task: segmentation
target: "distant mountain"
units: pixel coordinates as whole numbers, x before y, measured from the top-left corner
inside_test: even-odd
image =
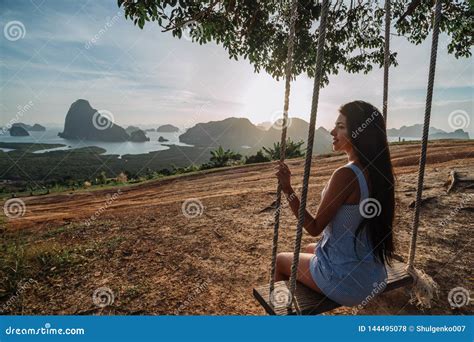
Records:
[[[10,130],[10,136],[29,136],[29,134],[27,130],[21,126],[17,126],[13,125]]]
[[[148,132],[153,132],[157,131],[153,128],[148,128],[150,129],[146,129],[143,131]]]
[[[124,130],[128,133],[127,134],[131,135],[134,132],[140,130],[140,128],[135,126],[129,126]]]
[[[401,137],[405,137],[422,138],[423,126],[422,124],[414,124],[416,125],[408,126],[403,126],[398,129],[395,128],[387,129],[387,136]],[[442,133],[446,133],[446,132],[440,129],[438,129],[434,127],[430,127],[429,129],[429,133],[431,134]]]
[[[266,122],[263,122],[259,124],[257,124],[257,127],[263,130],[267,130],[272,126],[272,122],[268,121],[264,121]]]
[[[43,126],[38,124],[35,124],[31,127],[30,131],[46,131],[46,128]]]
[[[305,142],[304,147],[306,147],[306,143],[308,136],[309,123],[304,120],[297,118],[291,118],[286,135],[294,141],[299,141],[301,140]],[[313,154],[323,154],[332,152],[332,137],[328,131],[323,127],[316,128],[313,149]],[[281,129],[277,129],[278,126],[274,124],[266,132],[262,141],[264,145],[262,146],[271,146],[276,141],[280,141],[281,133]]]
[[[253,153],[264,146],[268,147],[281,140],[281,130],[276,128],[276,124],[266,131],[265,131],[253,124],[247,118],[237,118],[233,117],[218,121],[213,121],[206,123],[200,123],[189,129],[179,137],[180,141],[189,144],[202,147],[216,147],[221,146],[224,148],[247,153]],[[316,130],[313,148],[313,153],[317,154],[330,153],[332,150],[332,138],[328,131],[322,127]],[[288,130],[287,136],[294,141],[306,141],[307,137],[309,124],[304,120],[296,118],[292,118]]]
[[[47,129],[43,126],[38,124],[35,124],[32,126],[22,123],[15,123],[11,126],[13,127],[17,126],[21,127],[27,131],[44,131]]]
[[[165,124],[167,125],[163,125],[157,128],[156,132],[178,132],[179,130],[179,128],[170,124]]]
[[[130,137],[130,141],[135,142],[143,142],[150,141],[150,138],[147,137],[144,131],[143,131],[139,129],[137,130],[132,132]]]
[[[411,126],[403,126],[399,129],[393,128],[387,130],[387,136],[398,137],[404,137],[421,138],[423,131],[423,124],[416,124]],[[459,129],[453,132],[447,132],[443,130],[434,127],[430,127],[428,139],[434,140],[437,139],[469,139],[469,134],[461,129]]]
[[[254,125],[246,118],[238,118],[232,117],[219,121],[213,121],[205,123],[199,123],[189,129],[184,133],[179,136],[180,141],[191,145],[206,147],[208,146],[217,147],[221,146],[225,148],[237,149],[244,145],[253,146],[260,141],[264,132],[263,132]]]
[[[104,116],[97,114],[97,110],[91,107],[88,101],[83,99],[79,99],[72,104],[66,116],[65,120],[64,131],[58,134],[61,138],[68,139],[79,139],[112,142],[119,142],[128,141],[130,138],[126,131],[121,127],[112,122]]]
[[[150,130],[141,130],[139,127],[130,125],[125,130],[130,136],[130,141],[135,142],[143,142],[150,141],[150,138],[147,137],[145,132]]]
[[[469,134],[461,129],[458,129],[453,132],[440,132],[433,134],[428,135],[428,139],[434,140],[439,139],[470,139]]]

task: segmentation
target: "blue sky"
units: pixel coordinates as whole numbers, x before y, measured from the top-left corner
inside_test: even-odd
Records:
[[[232,116],[249,118],[254,123],[272,120],[283,108],[284,82],[277,82],[264,73],[256,74],[247,60],[231,61],[222,47],[212,44],[202,46],[184,39],[173,38],[170,33],[163,33],[155,23],[148,23],[142,31],[129,20],[125,20],[115,1],[64,1],[36,0],[14,1],[0,0],[0,23],[3,33],[0,38],[0,125],[9,123],[18,113],[18,108],[32,102],[32,107],[22,114],[20,121],[27,123],[54,124],[62,125],[70,104],[81,97],[87,99],[95,109],[111,111],[117,124],[124,126],[133,124],[144,127],[168,123],[183,127]],[[418,46],[411,45],[402,37],[393,37],[390,48],[399,52],[399,67],[391,68],[388,127],[398,127],[423,122],[431,38]],[[455,128],[448,120],[449,114],[455,112],[467,117],[469,125],[463,124],[462,128],[474,137],[473,100],[474,69],[471,59],[456,59],[445,51],[449,38],[443,35],[440,39],[439,53],[431,125],[449,131]],[[381,108],[383,71],[378,69],[368,75],[340,74],[330,78],[330,85],[321,91],[317,126],[332,127],[340,104],[356,99],[368,101]],[[289,115],[309,120],[313,80],[302,74],[292,85]],[[14,21],[20,22],[24,28],[20,27],[21,39],[12,39],[11,33],[6,33],[7,26]],[[91,42],[94,36],[98,38],[96,42]]]

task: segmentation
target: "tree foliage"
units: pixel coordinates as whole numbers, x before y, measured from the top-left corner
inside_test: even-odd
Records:
[[[171,31],[173,35],[179,38],[185,37],[200,44],[204,44],[213,41],[223,46],[228,52],[230,58],[237,59],[241,56],[249,60],[257,72],[262,69],[277,79],[283,76],[286,62],[289,19],[291,0],[282,1],[271,0],[118,0],[118,5],[124,8],[126,18],[131,19],[142,29],[146,22],[154,21],[165,31]],[[358,0],[346,1],[339,0],[331,2],[328,18],[328,26],[325,53],[323,82],[328,83],[329,74],[337,74],[341,68],[350,73],[367,73],[377,66],[383,66],[384,48],[384,13],[383,2],[378,0],[362,1]],[[321,12],[321,2],[313,0],[299,0],[292,76],[307,73],[309,77],[314,77],[318,29],[318,22]],[[448,35],[447,50],[457,58],[471,56],[470,50],[474,30],[473,15],[467,0],[443,0],[440,30]],[[392,34],[403,35],[412,43],[419,44],[426,39],[432,28],[432,1],[392,0]],[[409,15],[404,15],[412,2],[419,3]],[[391,64],[396,65],[397,51],[392,51],[390,57]]]
[[[221,146],[215,150],[211,151],[210,165],[214,167],[221,167],[230,165],[241,160],[242,156],[242,155],[234,152],[228,149],[224,150]]]
[[[244,163],[247,164],[261,163],[266,162],[268,162],[272,159],[264,154],[262,150],[258,150],[255,155],[246,156]]]
[[[288,159],[301,157],[305,154],[300,150],[305,141],[293,142],[289,137],[286,142],[285,157]],[[280,151],[281,149],[280,142],[275,142],[272,147],[263,147],[264,152],[266,153],[271,160],[276,160],[280,159]]]

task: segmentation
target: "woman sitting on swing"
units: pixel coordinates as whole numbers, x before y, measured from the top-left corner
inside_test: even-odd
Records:
[[[333,137],[333,151],[345,151],[349,162],[335,171],[322,193],[321,201],[314,218],[307,210],[303,226],[310,235],[316,237],[322,232],[322,237],[317,244],[313,243],[306,247],[304,253],[300,253],[297,274],[298,281],[338,303],[345,306],[359,305],[368,297],[383,291],[386,285],[387,277],[386,264],[390,265],[394,252],[392,225],[394,214],[394,179],[383,116],[373,105],[362,101],[353,101],[342,106],[334,128],[330,133]],[[292,211],[297,218],[300,202],[291,185],[291,173],[286,163],[279,163],[276,175],[288,200]],[[290,279],[293,253],[278,253],[277,258],[275,281]]]

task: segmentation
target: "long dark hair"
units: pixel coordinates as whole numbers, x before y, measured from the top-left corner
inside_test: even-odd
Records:
[[[379,110],[369,103],[362,101],[353,101],[340,107],[339,111],[346,119],[348,132],[356,155],[363,168],[368,170],[371,187],[370,202],[376,207],[377,215],[363,215],[363,219],[355,233],[356,240],[362,230],[366,229],[369,240],[372,245],[374,255],[379,262],[390,265],[395,251],[392,231],[395,209],[395,182],[386,133],[385,121]]]

